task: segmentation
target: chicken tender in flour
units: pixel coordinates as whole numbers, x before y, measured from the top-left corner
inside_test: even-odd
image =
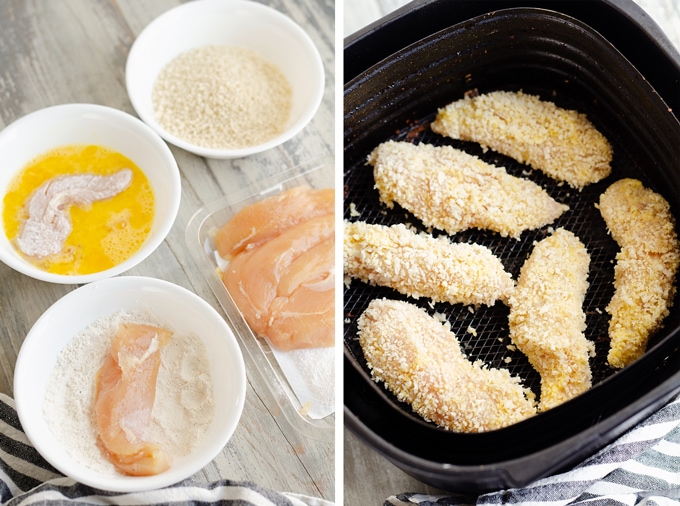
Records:
[[[509,301],[510,310],[509,319],[510,337],[519,350],[523,352],[541,376],[541,389],[539,411],[545,411],[570,399],[590,388],[592,376],[588,358],[594,351],[594,344],[585,338],[586,321],[583,304],[588,284],[587,280],[590,257],[585,247],[573,233],[561,228],[552,235],[537,243],[522,267],[515,291]]]
[[[430,126],[434,132],[456,139],[476,142],[533,167],[553,178],[580,189],[589,184],[602,180],[611,173],[612,148],[607,140],[584,115],[578,112],[557,107],[554,103],[540,100],[539,97],[519,92],[496,91],[490,93],[461,99],[453,102],[439,110],[436,119]]]
[[[422,417],[450,430],[461,432],[481,432],[502,428],[535,415],[531,394],[522,387],[518,378],[512,377],[507,370],[488,368],[481,363],[469,361],[462,352],[456,337],[447,326],[429,315],[424,310],[410,303],[385,299],[376,299],[371,302],[358,321],[360,343],[374,380],[381,382],[401,400],[407,402]]]
[[[618,368],[626,366],[641,356],[645,351],[650,334],[659,329],[664,318],[668,315],[675,289],[674,283],[680,259],[678,238],[675,229],[675,220],[671,214],[669,205],[662,196],[644,187],[640,181],[632,179],[623,179],[612,184],[600,197],[599,209],[613,238],[622,247],[616,257],[614,286],[616,291],[606,309],[611,316],[609,331],[611,342],[607,360],[611,366]]]
[[[568,206],[558,203],[539,186],[531,181],[509,175],[504,168],[491,165],[474,156],[450,146],[434,146],[422,143],[417,145],[406,142],[388,141],[378,146],[368,157],[368,163],[374,166],[374,177],[381,201],[391,208],[395,202],[412,213],[426,225],[452,234],[472,228],[493,230],[505,237],[519,238],[523,231],[538,228],[551,223],[567,210]]]
[[[346,222],[344,228],[344,245],[343,258],[345,275],[370,284],[390,287],[401,293],[415,298],[428,297],[438,302],[493,305],[499,299],[505,302],[515,286],[510,274],[506,272],[500,260],[487,248],[478,244],[452,243],[445,237],[436,238],[427,234],[419,234],[400,224],[390,226],[374,225],[363,222]]]

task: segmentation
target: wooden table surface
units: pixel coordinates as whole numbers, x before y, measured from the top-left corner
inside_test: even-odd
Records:
[[[382,505],[387,498],[393,495],[405,492],[413,492],[435,494],[444,492],[422,483],[405,473],[368,447],[352,433],[348,429],[344,429],[343,460],[344,486],[343,485],[344,504],[375,506]],[[343,38],[408,3],[407,0],[344,0]],[[660,27],[680,52],[680,0],[635,0]]]
[[[157,16],[182,2],[178,0],[0,0],[0,129],[34,110],[63,103],[84,102],[106,105],[135,115],[125,89],[124,69],[128,52],[139,32]],[[334,153],[334,80],[335,14],[333,0],[261,0],[266,4],[286,14],[306,30],[320,51],[326,71],[326,88],[322,105],[310,124],[292,140],[263,154],[235,160],[208,160],[171,146],[181,172],[182,188],[181,204],[176,221],[166,240],[151,256],[125,274],[157,277],[184,287],[198,294],[222,313],[220,306],[190,255],[185,242],[185,230],[192,215],[204,205],[287,168],[317,157]],[[230,479],[251,481],[276,491],[296,493],[335,500],[334,442],[318,442],[290,431],[267,399],[267,392],[259,391],[249,381],[243,415],[233,437],[215,460],[195,476],[200,480]],[[77,286],[52,284],[32,279],[0,263],[0,392],[11,396],[14,365],[22,341],[33,324],[47,308]]]

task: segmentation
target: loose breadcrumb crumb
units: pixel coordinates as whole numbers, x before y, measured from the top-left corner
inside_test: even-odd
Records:
[[[586,339],[584,333],[586,326],[583,304],[588,284],[587,280],[590,258],[586,248],[574,234],[559,227],[553,235],[537,243],[521,269],[515,292],[509,299],[509,311],[510,339],[523,352],[541,376],[541,389],[539,410],[544,411],[565,402],[590,388],[592,375],[589,363],[589,356],[594,344]]]
[[[662,196],[644,187],[640,181],[632,179],[622,179],[612,184],[600,197],[599,209],[613,238],[622,247],[616,258],[614,284],[615,292],[606,310],[611,316],[609,331],[611,341],[607,361],[612,367],[621,368],[631,363],[644,353],[650,335],[661,327],[662,321],[668,314],[675,291],[675,279],[680,259],[680,250],[674,221],[669,205]]]
[[[446,315],[442,313],[437,312],[433,314],[433,316],[434,318],[443,323],[447,321],[447,317]]]
[[[434,238],[430,235],[416,233],[402,224],[390,226],[374,225],[363,222],[344,222],[344,237],[343,260],[345,274],[370,284],[389,287],[413,298],[428,297],[438,302],[493,305],[496,300],[506,301],[514,286],[514,281],[501,262],[488,248],[476,244],[452,243],[445,237]]]
[[[446,325],[429,316],[425,311],[410,303],[385,299],[372,300],[358,321],[360,343],[374,380],[382,383],[401,400],[410,404],[414,411],[424,418],[452,431],[465,432],[484,432],[514,424],[535,414],[532,393],[523,388],[518,377],[512,377],[507,370],[489,368],[479,361],[473,363],[465,357],[455,336]]]
[[[538,97],[520,92],[496,91],[455,101],[440,109],[431,127],[434,132],[456,139],[473,141],[542,171],[549,176],[579,189],[605,178],[611,173],[612,148],[607,140],[582,113],[557,107],[554,103],[542,100]]]
[[[360,216],[360,214],[357,210],[356,208],[356,204],[352,202],[349,206],[350,210],[350,216],[352,217],[356,217]]]
[[[567,210],[568,206],[558,203],[538,185],[526,179],[514,177],[506,172],[504,168],[491,165],[474,156],[450,146],[434,146],[422,143],[417,145],[406,142],[389,141],[378,146],[368,157],[368,163],[374,166],[375,185],[379,192],[380,200],[391,209],[395,202],[414,214],[428,227],[432,227],[452,234],[472,228],[493,230],[505,237],[519,238],[523,231],[539,228],[552,222]]]

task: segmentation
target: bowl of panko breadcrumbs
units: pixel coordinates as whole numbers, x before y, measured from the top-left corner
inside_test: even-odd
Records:
[[[307,33],[291,19],[273,8],[247,0],[198,0],[172,8],[155,19],[140,33],[130,50],[126,66],[126,86],[132,104],[140,118],[169,143],[201,156],[220,159],[241,158],[270,149],[290,139],[305,127],[317,111],[323,95],[325,78],[323,64],[317,48]]]

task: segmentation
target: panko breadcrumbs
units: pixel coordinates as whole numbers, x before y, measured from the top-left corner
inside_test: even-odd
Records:
[[[588,357],[594,353],[594,344],[585,338],[586,321],[583,304],[588,284],[587,280],[590,257],[584,245],[572,232],[559,228],[552,235],[535,244],[531,254],[522,266],[514,294],[509,299],[510,312],[509,317],[510,338],[541,376],[541,387],[539,411],[545,411],[570,399],[590,388],[592,377]]]
[[[379,145],[368,157],[368,163],[373,165],[375,184],[382,202],[391,208],[395,202],[412,213],[426,225],[452,234],[472,228],[493,230],[505,237],[519,238],[523,231],[538,228],[551,223],[567,210],[568,206],[558,203],[538,185],[528,180],[515,177],[507,173],[504,168],[491,165],[474,156],[450,146],[435,146],[422,143],[417,145],[406,142],[389,141]]]
[[[640,181],[633,179],[623,179],[614,183],[600,196],[599,209],[613,238],[622,247],[616,257],[614,284],[615,292],[606,310],[611,316],[609,328],[610,344],[608,363],[613,367],[620,368],[630,364],[644,354],[650,334],[659,329],[663,320],[668,314],[675,291],[674,283],[680,259],[679,246],[674,220],[668,202],[660,195],[644,187]]]
[[[407,302],[385,299],[372,300],[358,321],[360,344],[374,380],[382,383],[402,401],[406,402],[422,417],[452,431],[463,432],[482,432],[502,428],[533,416],[535,412],[532,393],[522,387],[519,379],[511,376],[507,370],[486,367],[481,361],[471,362],[462,352],[456,337],[447,325],[431,317],[422,309]]]
[[[290,84],[280,69],[253,50],[244,47],[227,45],[207,45],[184,52],[173,59],[159,73],[152,90],[152,103],[156,119],[163,128],[176,137],[199,146],[216,149],[240,149],[264,143],[281,134],[285,129],[291,112],[292,92]]]
[[[428,297],[437,302],[462,303],[468,305],[493,305],[496,300],[506,301],[514,287],[514,281],[501,262],[487,247],[476,244],[453,243],[445,237],[435,238],[428,234],[414,232],[403,224],[389,226],[369,224],[365,222],[345,222],[343,256],[344,274],[370,284],[389,287],[413,298]]]
[[[434,132],[456,139],[473,141],[541,171],[554,179],[568,183],[572,187],[581,189],[587,185],[602,180],[611,173],[612,148],[607,140],[582,113],[557,107],[554,103],[542,100],[538,97],[520,92],[495,91],[471,97],[467,96],[440,109],[431,127]]]

